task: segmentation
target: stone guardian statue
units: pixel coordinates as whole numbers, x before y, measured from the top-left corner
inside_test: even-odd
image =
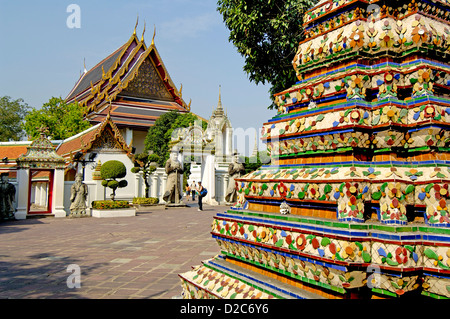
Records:
[[[15,216],[14,212],[15,212],[14,206],[16,190],[15,186],[9,182],[9,173],[1,173],[0,192],[0,220],[14,220]]]
[[[235,180],[245,174],[245,168],[243,164],[239,162],[239,156],[235,151],[233,159],[233,162],[229,165],[228,172],[230,176],[228,187],[226,191],[225,200],[228,204],[235,203],[238,199],[237,192],[235,184]]]
[[[83,217],[87,216],[86,211],[87,208],[86,201],[88,193],[88,189],[87,185],[83,183],[83,178],[82,174],[77,174],[75,178],[75,182],[71,188],[71,196],[70,198],[71,202],[70,209],[70,213],[69,217]]]
[[[180,183],[180,174],[183,174],[183,168],[182,164],[178,161],[177,156],[177,152],[173,150],[170,155],[170,157],[166,163],[165,167],[165,171],[168,176],[167,179],[166,189],[162,199],[168,204],[172,203],[176,204],[180,204],[180,199],[181,201],[183,195],[182,189]]]

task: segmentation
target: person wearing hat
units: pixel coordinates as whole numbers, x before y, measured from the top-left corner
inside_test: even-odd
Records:
[[[198,207],[199,205],[198,211],[203,211],[202,203],[203,195],[202,197],[201,193],[203,189],[203,187],[201,181],[198,182],[198,187],[196,189],[198,197]]]
[[[190,187],[192,194],[192,200],[195,201],[195,194],[197,186],[195,182],[196,181],[193,181]]]

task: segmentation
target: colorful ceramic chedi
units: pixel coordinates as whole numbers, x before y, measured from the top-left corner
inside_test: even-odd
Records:
[[[344,298],[415,297],[450,298],[450,137],[449,133],[450,113],[449,87],[450,83],[450,1],[336,1],[321,1],[304,15],[304,24],[306,39],[300,43],[293,62],[299,82],[275,96],[279,113],[262,126],[262,134],[272,158],[271,163],[237,180],[236,189],[249,202],[245,210],[231,210],[215,215],[211,234],[219,243],[221,254],[188,274],[181,275],[186,297],[246,298],[249,290],[268,294],[273,297],[316,298]],[[290,208],[290,215],[280,214],[280,207],[285,202]]]

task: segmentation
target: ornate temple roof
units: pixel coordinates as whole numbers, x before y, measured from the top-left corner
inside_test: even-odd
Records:
[[[222,130],[223,130],[225,126],[227,128],[231,128],[232,126],[227,114],[224,109],[222,104],[221,93],[221,89],[219,86],[219,95],[217,107],[214,110],[208,122],[208,126],[207,131]]]
[[[16,159],[17,167],[20,168],[60,168],[64,167],[65,161],[60,155],[55,152],[55,147],[51,141],[46,137],[44,133],[41,133],[40,137],[35,140],[28,146],[27,145],[26,153],[21,155]]]
[[[4,142],[0,143],[0,172],[9,172],[11,178],[15,178],[16,174],[15,169],[16,171],[16,159],[23,154],[27,153],[27,147],[32,143],[28,141],[21,141],[19,142]]]
[[[66,102],[70,103],[77,101],[81,107],[85,108],[86,116],[92,123],[101,123],[111,110],[111,117],[118,126],[125,127],[131,127],[139,129],[148,129],[158,117],[170,110],[176,110],[180,112],[189,112],[190,104],[186,104],[182,97],[182,87],[177,89],[170,76],[154,44],[154,35],[151,45],[147,47],[142,36],[140,41],[136,36],[135,30],[129,40],[123,45],[88,71],[84,72],[66,98]]]
[[[134,161],[134,156],[132,153],[132,147],[126,143],[118,128],[112,120],[110,114],[100,123],[76,135],[65,140],[57,147],[56,152],[64,158],[66,159],[67,164],[73,161],[73,157],[77,152],[81,152],[84,156],[90,151],[99,148],[103,150],[109,149],[112,150],[120,150],[126,153]]]

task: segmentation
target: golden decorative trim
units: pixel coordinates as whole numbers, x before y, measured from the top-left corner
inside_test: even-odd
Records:
[[[152,39],[151,46],[154,46],[155,44],[154,40],[155,40],[156,31],[156,27],[154,24],[154,31]]]
[[[181,103],[181,107],[189,111],[192,100],[187,106],[182,97],[182,84],[179,92],[170,77],[166,68],[154,44],[154,40],[156,33],[156,25],[154,31],[151,47],[146,48],[143,38],[146,28],[144,23],[144,29],[141,41],[137,40],[135,32],[138,22],[138,17],[133,34],[123,48],[121,53],[116,60],[113,66],[106,73],[102,64],[102,79],[94,86],[91,80],[91,91],[89,95],[78,102],[81,107],[86,107],[86,114],[98,111],[103,103],[104,98],[108,98],[111,102],[123,89],[127,88],[129,83],[138,75],[139,69],[144,61],[153,52],[157,60],[159,66],[164,70],[165,78],[161,78],[161,73],[157,71],[159,78],[173,89],[167,88],[170,94]],[[120,65],[121,59],[134,40],[138,43],[130,54],[125,62]],[[145,51],[139,58],[135,64],[131,73],[128,73],[130,68],[130,64],[133,59],[142,47]],[[156,70],[158,69],[153,58],[149,58]],[[120,68],[113,78],[112,74],[119,68]],[[102,89],[105,82],[109,83]],[[118,87],[113,87],[116,83]]]

